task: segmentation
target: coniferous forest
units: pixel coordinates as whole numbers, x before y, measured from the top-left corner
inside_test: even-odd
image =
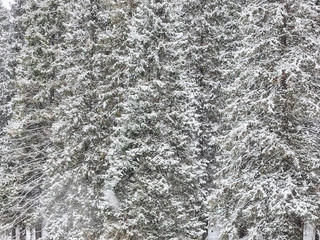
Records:
[[[320,0],[40,0],[17,0],[9,11],[0,4],[0,239],[29,240],[281,240],[319,240],[320,236]]]

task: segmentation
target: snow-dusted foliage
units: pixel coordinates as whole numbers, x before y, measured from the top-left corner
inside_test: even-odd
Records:
[[[4,153],[6,150],[5,129],[8,120],[10,116],[10,108],[8,104],[11,96],[10,77],[9,64],[11,56],[10,47],[10,34],[12,25],[9,21],[9,13],[0,2],[0,140],[1,144],[0,149],[1,154],[0,161],[0,209],[4,209],[7,201],[5,197],[5,193],[4,189],[5,183],[5,175]],[[5,224],[5,220],[1,219],[0,222],[0,238],[5,227],[1,224]],[[0,210],[0,214],[4,211]]]
[[[10,35],[12,29],[12,25],[10,19],[9,12],[3,7],[0,2],[0,90],[1,88],[0,95],[0,135],[2,135],[3,129],[7,121],[10,114],[10,108],[8,105],[12,92],[10,81],[11,74],[9,66],[10,66],[11,58],[12,55],[10,49],[11,44]]]
[[[202,170],[201,162],[196,161],[195,147],[188,131],[192,126],[187,117],[189,111],[188,106],[188,89],[187,82],[183,81],[180,68],[179,39],[181,35],[172,19],[171,9],[175,7],[174,2],[166,1],[144,1],[136,5],[132,16],[128,41],[130,45],[130,51],[127,61],[126,79],[127,90],[123,104],[123,108],[117,120],[116,130],[111,139],[112,143],[108,152],[110,168],[108,172],[110,181],[120,202],[120,209],[110,218],[110,222],[107,226],[106,239],[201,239],[205,226],[205,222],[201,220],[203,200],[199,186],[199,176]]]
[[[0,237],[5,238],[4,234],[11,232],[14,239],[73,240],[213,240],[302,240],[315,240],[319,234],[320,184],[320,41],[320,2],[316,0],[221,0],[217,1],[203,0],[17,0],[9,13],[0,5]]]
[[[49,18],[47,2],[37,4],[32,1],[17,1],[13,14],[15,18],[12,36],[15,38],[13,42],[14,50],[16,52],[15,59],[12,63],[12,69],[7,68],[12,71],[11,78],[14,89],[15,95],[12,99],[10,104],[12,108],[12,116],[6,128],[6,150],[2,152],[5,176],[4,177],[5,184],[2,190],[6,204],[2,211],[1,215],[9,228],[15,225],[24,225],[34,224],[39,221],[37,209],[39,208],[39,201],[42,191],[42,184],[44,176],[42,166],[46,158],[46,151],[50,143],[48,136],[48,131],[51,121],[50,113],[52,100],[51,91],[55,68],[53,64],[55,53],[51,41],[53,20]]]
[[[218,222],[222,224],[221,239],[297,239],[301,239],[304,221],[318,222],[319,214],[319,128],[320,124],[319,111],[319,53],[320,47],[318,39],[319,31],[319,7],[312,1],[283,1],[279,2],[245,1],[236,20],[240,36],[233,54],[235,58],[233,69],[237,74],[233,82],[224,90],[228,97],[227,105],[223,110],[225,130],[220,137],[220,152],[219,161],[221,169],[218,174],[218,189],[211,199]]]
[[[218,123],[219,115],[217,108],[216,109],[219,96],[219,85],[221,74],[219,67],[221,63],[218,52],[217,45],[217,34],[219,34],[219,27],[217,23],[220,19],[215,13],[215,8],[219,5],[210,1],[194,1],[192,0],[183,2],[179,16],[183,21],[183,46],[184,62],[182,63],[183,77],[186,84],[189,84],[189,93],[192,105],[196,109],[190,118],[194,118],[197,122],[197,126],[188,131],[193,134],[193,141],[197,148],[197,155],[198,161],[203,163],[203,178],[201,184],[206,195],[213,184],[213,177],[215,165],[215,146],[210,144],[211,139],[215,134],[218,128],[219,122]]]
[[[48,233],[46,239],[97,239],[100,233],[103,222],[99,200],[102,196],[102,181],[101,177],[107,148],[109,129],[109,119],[104,110],[104,106],[101,99],[107,91],[108,81],[106,77],[109,70],[110,59],[108,55],[111,49],[108,45],[109,38],[106,34],[111,21],[104,1],[95,1],[83,0],[81,1],[72,1],[61,6],[67,14],[67,18],[63,23],[64,28],[58,60],[61,65],[57,78],[58,89],[56,94],[59,98],[59,103],[54,109],[54,122],[51,129],[51,137],[52,143],[49,155],[49,160],[45,166],[48,177],[46,181],[46,192],[43,198],[46,215],[46,229]]]

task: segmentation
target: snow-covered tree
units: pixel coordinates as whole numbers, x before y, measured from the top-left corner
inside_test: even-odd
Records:
[[[6,200],[6,204],[1,211],[1,215],[8,227],[20,225],[22,230],[25,226],[38,224],[42,221],[38,211],[43,190],[43,181],[45,177],[43,165],[47,159],[47,151],[50,145],[50,128],[52,121],[52,108],[57,102],[55,95],[55,80],[57,69],[55,62],[57,45],[59,41],[61,16],[57,10],[58,1],[42,1],[38,3],[31,1],[18,1],[13,9],[14,22],[13,29],[13,35],[16,41],[12,45],[16,50],[15,62],[11,62],[14,69],[12,77],[15,94],[11,101],[12,115],[6,128],[7,134],[6,148],[3,153],[4,169],[4,178],[3,195]]]
[[[231,84],[224,91],[228,98],[226,106],[223,110],[225,127],[220,139],[220,149],[219,162],[221,168],[218,175],[219,189],[212,197],[216,218],[221,224],[221,239],[302,239],[303,223],[319,221],[319,123],[319,53],[320,47],[318,39],[319,31],[319,8],[314,1],[253,1],[243,1],[239,15],[234,20],[242,35],[236,42],[237,47],[233,52],[236,61],[232,69],[236,74]]]
[[[109,187],[113,189],[120,203],[117,211],[109,217],[106,232],[106,239],[200,239],[205,231],[205,222],[201,218],[203,207],[203,201],[199,183],[203,168],[202,163],[197,161],[195,144],[189,131],[193,127],[198,127],[196,121],[192,121],[188,118],[193,110],[190,106],[189,87],[182,75],[181,64],[180,42],[182,35],[181,31],[173,20],[174,11],[176,6],[175,1],[144,1],[135,3],[135,9],[132,16],[128,40],[131,48],[128,58],[128,68],[126,72],[126,85],[128,89],[125,93],[123,107],[117,120],[117,125],[108,154],[109,168],[108,172]]]
[[[12,89],[10,83],[10,70],[9,65],[11,56],[10,47],[10,40],[11,24],[9,20],[9,14],[8,10],[4,8],[0,1],[0,139],[1,145],[0,149],[1,154],[0,163],[0,209],[3,209],[5,204],[6,200],[3,193],[4,179],[4,174],[3,169],[4,165],[3,160],[3,153],[5,150],[5,129],[8,120],[10,116],[10,109],[8,104],[10,100],[12,93]],[[0,236],[5,228],[1,225],[6,221],[0,217]]]
[[[0,134],[1,136],[3,131],[2,128],[6,125],[9,115],[8,103],[12,93],[12,89],[10,89],[10,74],[11,76],[10,66],[11,56],[10,45],[11,39],[10,41],[11,27],[10,18],[8,10],[3,7],[0,2],[0,57],[1,55],[0,62],[0,103],[1,107],[0,112]]]
[[[219,67],[220,64],[218,44],[219,35],[219,21],[222,21],[216,13],[218,3],[210,1],[203,1],[191,0],[184,2],[180,17],[184,20],[183,23],[185,24],[184,33],[186,37],[185,48],[185,57],[184,70],[187,79],[193,83],[194,104],[197,109],[197,119],[200,123],[199,132],[196,132],[199,150],[199,160],[204,160],[213,166],[215,148],[209,144],[213,136],[218,122],[218,111],[216,105],[220,103],[217,101],[219,93],[219,87],[221,79],[221,75]],[[209,176],[214,175],[211,169]],[[211,184],[211,181],[206,181],[207,184]]]
[[[47,225],[46,230],[48,234],[46,239],[98,239],[102,229],[104,204],[102,200],[103,181],[106,152],[110,143],[109,136],[112,124],[115,104],[117,97],[117,79],[109,80],[112,76],[117,75],[121,68],[121,63],[110,54],[114,52],[113,46],[120,51],[120,46],[116,46],[117,43],[112,35],[121,29],[113,29],[113,25],[118,19],[111,18],[110,7],[108,1],[81,0],[83,1],[71,1],[63,6],[68,14],[68,20],[65,24],[65,28],[62,47],[59,54],[62,66],[58,76],[60,104],[54,109],[55,122],[52,127],[51,139],[53,143],[49,155],[50,161],[45,165],[49,176],[46,182],[46,192],[43,204],[45,208]]]
[[[203,162],[205,167],[204,174],[201,185],[206,197],[215,186],[214,174],[215,174],[217,165],[215,159],[216,145],[214,140],[219,134],[222,124],[220,120],[220,109],[224,104],[226,97],[221,90],[221,86],[228,84],[233,73],[229,70],[232,65],[232,57],[231,52],[236,34],[233,18],[233,14],[237,9],[237,5],[232,1],[206,1],[191,0],[184,1],[180,16],[184,24],[184,35],[186,39],[183,50],[185,54],[183,68],[187,80],[193,83],[192,90],[194,98],[193,103],[196,109],[195,116],[199,123],[199,127],[190,129],[194,134],[196,138],[198,151],[197,156],[198,161]],[[214,224],[209,218],[208,226]]]

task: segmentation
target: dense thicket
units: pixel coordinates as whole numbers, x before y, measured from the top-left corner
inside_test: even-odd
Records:
[[[320,187],[320,58],[320,8],[317,0],[292,1],[232,0],[209,1],[191,0],[130,0],[126,1],[104,0],[17,0],[10,13],[0,5],[0,220],[0,233],[12,233],[13,238],[32,238],[54,240],[99,240],[206,239],[210,227],[216,230],[209,233],[208,239],[302,239],[304,227],[306,240],[314,240],[315,227],[319,225]]]

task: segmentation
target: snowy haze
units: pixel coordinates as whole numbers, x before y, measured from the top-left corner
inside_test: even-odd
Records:
[[[3,4],[6,8],[10,8],[10,4],[11,4],[15,1],[12,0],[0,0],[1,1],[3,2]]]

